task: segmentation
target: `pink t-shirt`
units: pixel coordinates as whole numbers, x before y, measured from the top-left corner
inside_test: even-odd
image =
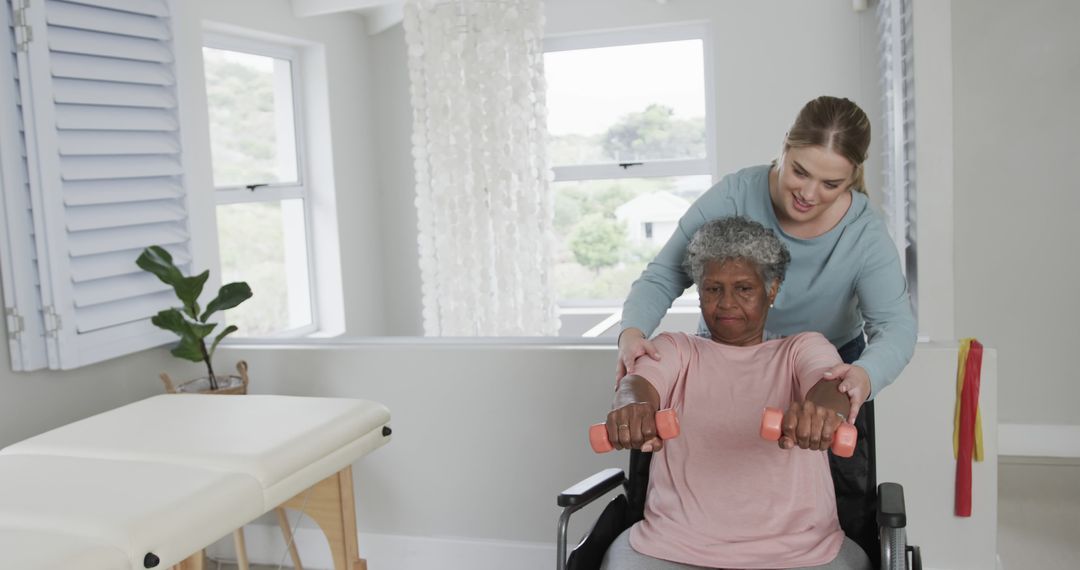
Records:
[[[758,435],[764,407],[787,409],[794,399],[801,401],[827,368],[842,362],[836,350],[820,333],[805,333],[746,347],[724,345],[702,337],[665,333],[653,340],[662,357],[659,362],[645,356],[636,362],[634,373],[647,379],[659,392],[662,408],[674,407],[681,423],[681,436],[667,442],[652,458],[644,519],[632,528],[629,541],[635,550],[653,557],[699,566],[729,568],[783,568],[822,565],[836,558],[844,538],[838,522],[832,481],[826,451],[783,450]]]

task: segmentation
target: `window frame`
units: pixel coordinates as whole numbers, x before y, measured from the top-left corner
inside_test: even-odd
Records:
[[[544,53],[693,40],[702,40],[704,84],[706,139],[706,157],[698,159],[665,159],[641,162],[553,166],[554,182],[628,178],[650,178],[709,175],[715,183],[718,164],[716,153],[715,94],[713,74],[712,45],[710,30],[704,22],[679,25],[552,36],[544,40]]]
[[[638,28],[553,35],[544,39],[544,53],[693,40],[700,40],[702,44],[706,139],[706,153],[704,158],[692,159],[666,159],[629,163],[588,164],[551,167],[554,183],[565,182],[635,178],[655,178],[689,176],[709,176],[712,184],[716,184],[719,161],[717,152],[716,107],[712,34],[706,21]],[[570,300],[558,299],[559,315],[595,315],[600,318],[579,337],[562,336],[558,338],[595,338],[619,324],[622,309],[621,304],[613,308],[608,301]],[[676,299],[668,314],[697,313],[697,301]]]
[[[213,29],[204,29],[200,49],[207,48],[236,52],[290,61],[293,129],[296,170],[296,182],[270,182],[252,190],[245,185],[229,186],[214,186],[214,205],[215,217],[218,206],[246,203],[270,203],[293,199],[303,200],[307,276],[308,280],[308,299],[311,321],[308,325],[281,330],[271,334],[258,337],[245,337],[240,331],[234,336],[238,339],[266,338],[271,339],[286,339],[306,336],[320,332],[319,303],[316,280],[318,276],[315,261],[313,222],[312,193],[307,183],[311,179],[307,159],[308,142],[305,121],[303,58],[302,48],[287,42],[246,36],[242,32]],[[253,180],[250,184],[261,184]],[[219,257],[219,275],[221,270]]]

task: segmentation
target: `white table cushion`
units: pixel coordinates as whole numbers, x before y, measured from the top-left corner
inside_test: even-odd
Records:
[[[30,530],[0,526],[0,550],[2,554],[5,568],[24,570],[47,570],[92,568],[98,570],[132,570],[128,556],[116,547],[88,538],[49,531]]]
[[[264,489],[267,511],[302,490],[341,469],[389,440],[381,431],[391,418],[388,409],[380,403],[357,399],[256,395],[232,396],[183,394],[156,396],[66,425],[0,450],[0,456],[29,454],[131,460],[183,465],[252,475]]]
[[[250,476],[182,465],[115,460],[37,455],[1,455],[0,460],[0,528],[18,528],[28,532],[41,531],[80,537],[91,543],[110,545],[125,553],[132,568],[142,569],[144,556],[151,552],[160,558],[159,568],[167,568],[210,544],[263,513],[263,493],[257,481]],[[96,555],[87,551],[75,556]]]

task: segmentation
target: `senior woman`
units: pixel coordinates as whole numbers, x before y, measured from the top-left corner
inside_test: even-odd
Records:
[[[867,198],[863,170],[870,142],[870,119],[853,101],[824,95],[808,102],[800,111],[784,139],[781,154],[772,164],[749,167],[727,176],[698,199],[685,214],[669,241],[632,287],[623,307],[616,378],[621,377],[643,355],[662,357],[652,341],[647,340],[673,301],[692,283],[682,266],[690,236],[707,221],[730,215],[746,216],[773,230],[790,251],[792,260],[784,290],[777,296],[766,327],[770,335],[788,335],[806,331],[819,331],[838,348],[843,361],[829,371],[829,376],[843,380],[839,388],[851,398],[848,420],[859,429],[859,444],[855,455],[847,460],[829,455],[834,466],[835,488],[841,511],[845,513],[845,532],[871,553],[877,548],[875,522],[864,514],[872,512],[876,486],[874,473],[868,468],[874,453],[871,404],[860,414],[864,400],[875,396],[898,376],[913,355],[917,329],[895,246]]]
[[[870,569],[867,553],[845,536],[839,525],[826,448],[850,407],[850,398],[838,389],[839,380],[824,379],[823,374],[842,361],[833,345],[818,332],[803,333],[779,339],[764,340],[765,323],[791,260],[787,248],[770,230],[746,218],[730,217],[705,223],[696,233],[687,248],[687,268],[699,290],[701,313],[710,336],[663,333],[653,341],[660,359],[640,358],[631,373],[621,378],[606,425],[613,446],[653,451],[644,519],[619,536],[607,553],[602,568],[622,570],[661,570],[707,568],[777,568]],[[779,448],[757,435],[764,407],[785,409]],[[656,437],[655,411],[674,407],[680,419],[681,436],[665,442]]]

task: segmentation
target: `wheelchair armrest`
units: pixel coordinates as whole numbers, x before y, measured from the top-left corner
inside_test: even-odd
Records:
[[[877,522],[879,527],[894,528],[904,528],[906,524],[906,514],[903,490],[902,486],[896,483],[886,482],[878,485],[878,503]]]
[[[559,507],[582,506],[587,504],[618,486],[622,484],[625,480],[624,472],[620,469],[614,468],[609,468],[595,474],[564,490],[557,498],[557,503]]]

